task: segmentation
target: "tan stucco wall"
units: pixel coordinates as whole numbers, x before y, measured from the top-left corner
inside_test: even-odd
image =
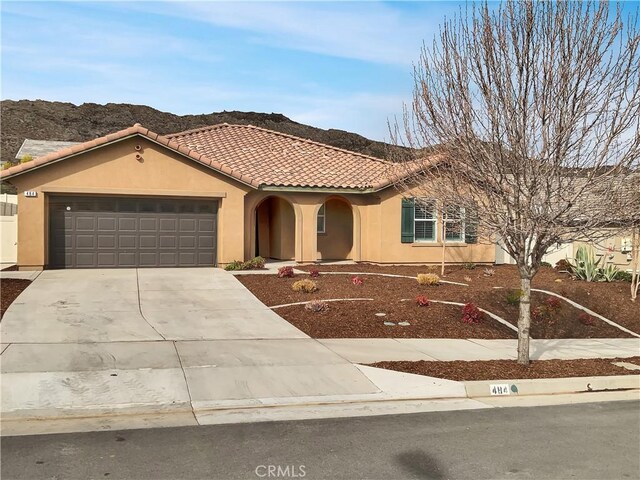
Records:
[[[573,255],[581,245],[593,248],[596,255],[605,257],[601,264],[610,263],[615,265],[622,270],[626,270],[631,268],[631,257],[630,252],[622,252],[622,244],[624,239],[631,245],[631,232],[616,232],[608,236],[606,230],[598,235],[602,238],[595,241],[588,241],[582,242],[578,241],[573,243]]]
[[[319,233],[317,239],[318,260],[333,260],[352,259],[353,235],[353,218],[352,207],[344,201],[336,199],[329,199],[325,204],[325,234]]]
[[[290,202],[295,213],[295,259],[300,262],[312,262],[324,259],[338,259],[342,258],[381,263],[440,263],[442,254],[442,242],[405,244],[401,243],[401,195],[395,189],[390,188],[374,194],[360,195],[339,195],[324,193],[279,192],[275,193],[251,192],[247,195],[245,215],[245,259],[253,256],[255,241],[255,208],[267,197],[278,196]],[[451,263],[493,263],[495,259],[495,245],[488,240],[481,240],[479,244],[446,243],[446,262]],[[328,202],[326,234],[316,235],[316,221],[317,211],[324,202]],[[352,230],[351,249],[343,257],[349,238],[344,233],[350,220],[353,226]],[[340,235],[330,234],[336,228]]]
[[[393,188],[389,188],[376,194],[378,200],[363,208],[362,258],[373,262],[386,263],[440,263],[442,256],[442,246],[440,226],[438,226],[437,241],[432,243],[401,243],[401,223],[402,195]],[[476,244],[455,243],[447,242],[445,252],[445,262],[450,263],[493,263],[495,259],[495,245],[488,240],[482,240]],[[411,197],[411,192],[406,194]]]
[[[152,142],[142,137],[133,137],[21,175],[10,181],[17,187],[19,198],[18,264],[22,268],[40,268],[47,264],[48,229],[48,195],[69,193],[90,194],[136,195],[210,198],[220,198],[218,218],[218,263],[225,263],[243,256],[244,232],[237,220],[243,217],[245,195],[250,188]],[[24,197],[24,191],[37,191],[37,198]],[[140,152],[135,150],[136,145],[143,147]],[[138,153],[142,155],[142,160],[135,159]]]

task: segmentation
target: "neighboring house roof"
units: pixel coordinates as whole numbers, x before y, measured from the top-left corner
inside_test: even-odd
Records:
[[[406,168],[401,170],[390,162],[300,138],[252,126],[223,124],[162,136],[150,131],[138,124],[126,129],[86,142],[70,146],[0,172],[1,178],[6,179],[134,135],[140,135],[192,159],[254,188],[273,187],[289,187],[341,189],[360,191],[374,191],[390,186],[393,177],[406,175]]]
[[[15,158],[21,160],[24,156],[28,155],[35,159],[35,158],[40,157],[77,144],[82,142],[59,141],[41,140],[25,139],[17,153]]]

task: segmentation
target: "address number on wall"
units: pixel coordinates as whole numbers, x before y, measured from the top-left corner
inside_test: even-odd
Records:
[[[24,194],[25,197],[37,197],[37,192],[35,191],[25,191]]]

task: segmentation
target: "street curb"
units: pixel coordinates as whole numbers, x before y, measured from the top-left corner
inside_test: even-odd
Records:
[[[549,395],[628,390],[640,390],[640,375],[621,375],[615,376],[570,377],[566,378],[538,379],[517,379],[505,380],[471,381],[463,382],[467,393],[467,398],[479,398],[506,395],[516,396],[537,395]]]
[[[640,398],[640,375],[625,375],[543,379],[523,379],[459,382],[464,386],[466,395],[443,397],[429,397],[422,395],[386,395],[382,394],[343,396],[294,397],[284,398],[221,401],[217,404],[202,402],[189,406],[185,404],[161,405],[128,405],[115,407],[46,409],[48,411],[22,410],[1,413],[1,436],[159,427],[220,424],[368,416],[450,410],[493,408],[500,406],[488,401],[500,398],[517,397],[534,400],[533,404],[546,405],[544,400],[570,395],[598,400],[597,394],[625,393],[625,400]],[[498,394],[490,392],[494,386],[503,386],[505,391]],[[157,423],[145,424],[150,417],[160,419]]]

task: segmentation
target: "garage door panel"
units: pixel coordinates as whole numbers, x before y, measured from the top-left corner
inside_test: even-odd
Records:
[[[98,252],[97,255],[98,266],[103,268],[114,267],[118,265],[116,259],[117,257],[115,252]]]
[[[179,247],[182,248],[195,248],[196,244],[196,237],[192,235],[184,236],[181,235],[179,238]]]
[[[215,222],[211,219],[199,219],[198,222],[198,231],[201,232],[214,232],[215,230]]]
[[[142,249],[147,249],[151,248],[153,249],[157,248],[157,240],[158,240],[156,236],[146,235],[140,235],[139,238],[139,248]]]
[[[137,249],[137,236],[133,235],[125,234],[118,234],[118,249]]]
[[[129,216],[122,216],[118,218],[118,230],[121,232],[125,231],[130,232],[137,232],[137,218]]]
[[[118,266],[123,267],[133,267],[137,266],[137,261],[136,254],[132,252],[118,252]]]
[[[186,252],[180,251],[179,254],[179,261],[181,265],[189,266],[194,265],[196,265],[196,257],[197,259],[195,252]]]
[[[77,216],[75,220],[75,231],[94,231],[96,228],[96,218],[92,216],[86,216]]]
[[[101,231],[116,231],[116,218],[114,217],[98,217],[97,221],[98,225],[98,230]]]
[[[117,235],[114,234],[110,235],[98,235],[98,247],[102,249],[102,248],[107,249],[115,249],[116,247],[116,236]]]
[[[212,250],[211,252],[199,252],[198,254],[197,263],[201,265],[211,265],[215,263],[215,255]]]
[[[178,219],[176,218],[160,218],[159,223],[160,221],[159,228],[159,229],[161,233],[168,232],[175,232],[177,231],[178,223]]]
[[[50,202],[50,233],[49,266],[70,268],[186,266],[215,265],[216,256],[217,202],[212,201],[140,198],[92,197],[51,197]]]
[[[76,236],[75,247],[79,249],[96,249],[95,235],[90,235],[80,234]]]
[[[177,259],[177,252],[161,252],[160,254],[159,252],[159,257],[160,265],[163,266],[175,266],[178,264]]]
[[[172,248],[170,249],[175,249],[177,246],[177,240],[175,236],[165,235],[163,235],[159,237],[160,246],[161,249]]]
[[[211,236],[203,235],[199,235],[198,238],[198,246],[199,248],[208,249],[213,249],[215,242],[215,237]]]
[[[75,257],[75,262],[77,267],[93,267],[97,265],[96,258],[96,252],[76,252]]]
[[[156,252],[141,252],[143,251],[139,252],[139,265],[142,266],[156,266],[158,265],[158,261]]]
[[[197,222],[195,218],[180,218],[179,224],[180,232],[196,232],[197,224]]]
[[[139,218],[139,230],[142,232],[146,232],[150,231],[154,232],[157,231],[158,225],[158,218],[145,217]]]

